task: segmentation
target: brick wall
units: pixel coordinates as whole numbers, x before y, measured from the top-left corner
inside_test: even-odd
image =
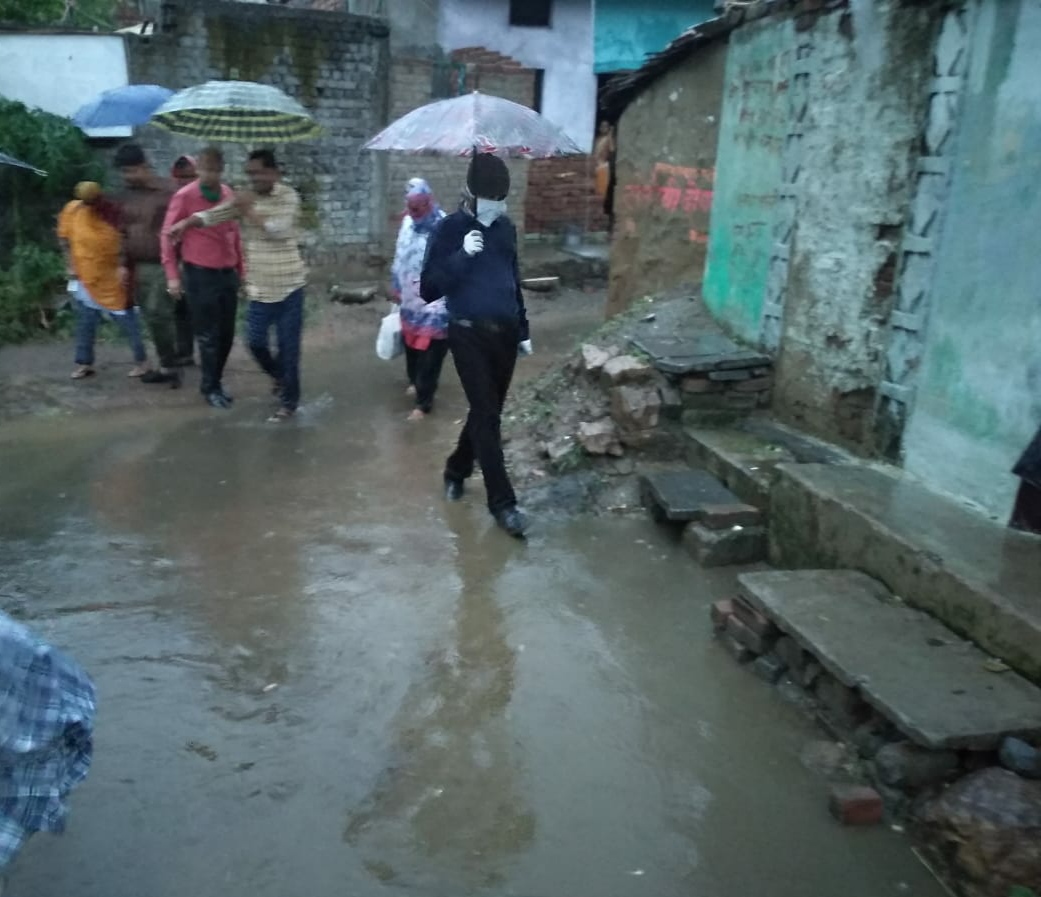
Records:
[[[597,195],[595,188],[595,163],[590,155],[533,161],[530,166],[526,215],[526,230],[529,234],[554,235],[564,233],[570,228],[576,228],[584,233],[598,233],[608,231],[608,220],[603,208],[603,199]]]
[[[382,126],[387,114],[389,55],[388,29],[383,21],[340,13],[275,7],[270,5],[209,0],[179,0],[164,5],[161,32],[152,39],[128,38],[127,48],[132,83],[160,83],[176,89],[214,79],[241,79],[276,85],[308,108],[324,130],[316,140],[274,147],[281,158],[287,180],[300,191],[304,209],[305,246],[314,261],[367,257],[380,243],[385,223],[385,166],[371,154],[361,152],[361,145]],[[145,127],[137,135],[159,169],[166,170],[176,156],[197,151],[203,142],[172,135],[155,127]],[[249,146],[226,145],[228,180],[242,183],[242,166]]]

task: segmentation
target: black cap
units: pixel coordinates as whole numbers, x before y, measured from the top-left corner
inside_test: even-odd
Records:
[[[471,194],[476,197],[492,200],[502,200],[506,198],[510,188],[510,174],[504,161],[498,157],[490,154],[478,154],[472,158],[467,175],[467,186]]]
[[[146,164],[146,158],[144,152],[140,146],[134,143],[128,143],[119,147],[114,156],[114,164],[116,168],[121,168],[142,165]]]

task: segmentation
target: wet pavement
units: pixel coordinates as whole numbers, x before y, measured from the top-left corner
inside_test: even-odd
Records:
[[[464,405],[452,376],[435,419],[408,425],[400,378],[365,352],[313,355],[306,371],[310,401],[297,423],[265,426],[262,388],[246,389],[230,415],[199,407],[115,411],[6,423],[0,435],[0,604],[78,658],[95,677],[100,697],[95,763],[88,781],[74,796],[68,834],[34,838],[16,865],[6,897],[249,897],[485,894],[494,897],[739,897],[873,897],[942,894],[901,837],[888,829],[844,831],[828,818],[823,781],[799,765],[799,750],[819,733],[710,639],[707,605],[733,591],[733,572],[703,572],[667,535],[646,520],[541,518],[528,544],[511,541],[492,527],[476,486],[462,505],[444,506],[438,494],[440,468]]]

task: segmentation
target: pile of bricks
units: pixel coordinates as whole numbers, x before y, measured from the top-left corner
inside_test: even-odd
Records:
[[[848,726],[869,725],[869,714],[852,689],[847,689],[829,675],[791,639],[784,636],[770,620],[741,597],[714,602],[710,610],[711,621],[722,646],[741,664],[748,665],[755,675],[772,685],[778,685],[785,677],[796,685],[815,690],[823,714],[830,719],[836,712]],[[886,806],[878,789],[865,784],[839,782],[832,785],[829,797],[829,808],[833,816],[843,825],[858,826],[874,825],[883,821]]]
[[[693,411],[720,412],[748,412],[770,406],[773,384],[772,364],[769,357],[749,352],[742,352],[720,363],[713,369],[692,372],[682,375],[678,384],[684,408]]]

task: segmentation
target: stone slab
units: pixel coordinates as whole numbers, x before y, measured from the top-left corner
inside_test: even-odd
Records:
[[[651,473],[641,477],[641,488],[645,501],[660,519],[676,522],[700,521],[715,506],[740,503],[737,497],[713,476],[704,471],[684,469]]]
[[[926,612],[1041,685],[1041,541],[1037,536],[1017,532],[895,470],[862,463],[838,464],[782,464],[776,467],[770,502],[771,559],[779,568],[854,568],[875,577],[908,603]]]
[[[860,572],[844,570],[801,570],[743,574],[737,578],[741,595],[817,658],[830,674],[847,686],[857,688],[864,700],[914,742],[929,749],[996,750],[1008,733],[1029,739],[1041,736],[1041,690],[1013,672],[993,673],[986,668],[987,654],[959,638],[934,619],[895,600],[882,584]]]
[[[794,455],[782,447],[738,429],[689,426],[685,428],[688,462],[706,470],[718,478],[745,502],[764,511],[769,507],[770,490],[774,472],[778,464],[795,460]]]
[[[654,367],[665,373],[676,374],[755,368],[771,364],[771,358],[761,353],[743,349],[724,335],[716,333],[667,335],[653,334],[641,334],[633,336],[630,341],[632,345],[649,356]]]

